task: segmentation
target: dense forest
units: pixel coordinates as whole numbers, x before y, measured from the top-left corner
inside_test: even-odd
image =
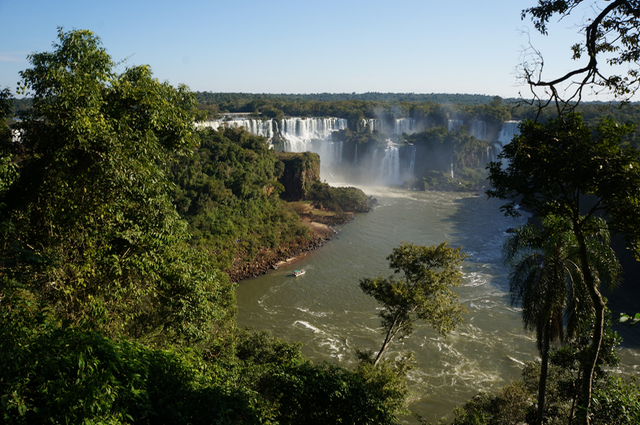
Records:
[[[241,130],[197,133],[192,123],[199,117],[194,94],[154,79],[148,67],[135,67],[115,75],[111,59],[91,31],[60,32],[56,51],[36,54],[23,76],[25,86],[32,90],[33,105],[13,126],[21,132],[19,142],[13,141],[5,120],[10,114],[11,101],[3,90],[0,177],[1,236],[0,245],[0,374],[2,423],[329,423],[346,422],[395,423],[406,393],[402,369],[389,362],[375,369],[364,361],[355,371],[331,365],[315,365],[301,355],[299,345],[281,342],[264,333],[250,333],[235,328],[234,285],[221,269],[229,267],[238,252],[254,257],[262,247],[271,247],[310,236],[295,214],[278,196],[284,188],[275,179],[285,171],[264,140]]]
[[[532,117],[536,109],[495,97],[467,95],[367,94],[269,95],[195,93],[157,81],[147,66],[130,67],[120,74],[97,36],[86,30],[61,31],[53,51],[30,55],[31,68],[21,74],[29,100],[14,100],[7,89],[0,92],[0,410],[3,423],[296,424],[398,424],[409,395],[405,378],[411,366],[410,356],[394,359],[375,359],[368,353],[354,352],[357,362],[353,370],[326,363],[316,365],[302,355],[300,344],[281,342],[269,334],[236,328],[235,280],[246,265],[265,258],[283,258],[316,243],[291,201],[304,201],[347,220],[350,212],[367,210],[373,201],[355,188],[333,188],[319,180],[319,156],[309,153],[275,153],[266,139],[237,128],[198,129],[193,122],[237,111],[264,118],[326,116],[348,118],[353,124],[332,136],[349,147],[379,145],[383,137],[358,123],[364,118],[412,118],[432,123],[425,131],[399,136],[398,144],[421,147],[425,156],[446,158],[404,185],[420,190],[472,190],[485,182],[488,144],[463,130],[447,131],[447,120],[483,120],[489,126]],[[593,338],[584,319],[567,346],[550,354],[548,372],[541,371],[546,362],[533,362],[524,368],[522,381],[507,386],[498,394],[477,396],[455,412],[454,424],[533,422],[541,375],[548,374],[548,420],[560,422],[575,410],[588,345]],[[390,287],[365,286],[385,307],[380,314],[393,332],[411,333],[411,315],[441,323],[443,332],[457,321],[415,289],[413,283],[459,282],[461,254],[442,245],[438,255],[455,259],[442,262],[438,257],[415,260],[423,248],[401,246],[389,257],[392,268],[405,270],[404,287],[390,277]],[[619,343],[604,309],[601,355],[594,364],[593,423],[606,423],[614,414],[619,423],[640,418],[639,387],[621,380],[606,369],[616,364],[615,347]],[[638,105],[612,106],[583,103],[570,134],[605,134],[602,150],[575,160],[638,151],[629,126],[608,125],[603,117],[625,122],[640,122]],[[632,165],[638,156],[612,157],[610,191],[624,179],[637,179]],[[499,198],[516,190],[536,198],[521,187],[495,163],[490,163]],[[594,246],[608,242],[607,235],[588,236],[601,222],[586,220],[582,242],[589,260]],[[604,204],[625,206],[626,223],[635,223],[634,199],[617,192]],[[530,124],[517,146],[531,150],[548,128]],[[577,244],[559,219],[549,228],[573,249]],[[536,274],[542,269],[537,251],[522,262]],[[555,246],[536,246],[537,238],[530,245],[549,256]],[[547,188],[548,176],[543,172],[537,188]],[[425,261],[442,270],[442,277],[424,266]]]

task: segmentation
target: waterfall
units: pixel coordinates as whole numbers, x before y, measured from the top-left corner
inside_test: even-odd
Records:
[[[485,140],[487,139],[486,132],[486,123],[480,120],[476,120],[472,122],[469,134],[480,140]]]
[[[243,127],[252,134],[265,137],[270,140],[276,135],[273,128],[277,128],[277,133],[284,141],[284,151],[299,152],[311,151],[319,154],[321,158],[321,163],[323,167],[333,164],[342,162],[342,142],[331,142],[332,132],[347,129],[347,120],[338,118],[326,118],[316,117],[312,118],[290,117],[278,121],[273,119],[263,120],[243,117],[233,119],[198,122],[196,126],[218,130],[222,127]]]
[[[386,125],[383,120],[375,118],[365,118],[361,120],[361,128],[368,126],[371,132],[376,131],[390,136],[392,135],[411,134],[419,130],[414,119],[412,118],[400,118],[394,119],[392,128],[390,123]]]
[[[358,145],[356,142],[355,147],[354,159],[353,163],[356,167],[358,164]]]
[[[330,140],[332,132],[342,130],[347,128],[347,120],[336,118],[305,118],[295,117],[280,120],[279,125],[279,132],[281,136],[285,141],[285,150],[293,152],[299,152],[312,151],[321,155],[321,162],[326,159],[322,157],[322,151],[329,152],[335,152],[335,149],[330,148],[326,149],[321,146],[326,143],[332,143]],[[320,141],[320,148],[314,150],[312,141]],[[339,160],[333,162],[341,162],[341,155]],[[340,156],[341,154],[341,145],[340,147]]]
[[[399,119],[395,119],[394,123],[394,127],[393,134],[401,135],[405,133],[408,134],[415,132],[415,120],[411,118],[401,118]]]
[[[199,127],[212,128],[216,131],[222,127],[232,128],[235,127],[243,127],[251,133],[256,135],[266,137],[270,139],[274,136],[272,122],[271,120],[261,121],[263,120],[242,118],[240,119],[207,121],[198,123],[195,125]]]
[[[342,158],[343,142],[333,142],[325,141],[320,144],[320,152],[318,152],[321,158],[321,166],[328,166],[333,164],[342,163]]]
[[[390,140],[387,140],[387,146],[378,148],[373,153],[371,173],[372,173],[372,181],[384,184],[397,184],[401,183],[400,174],[400,154],[399,147],[391,142]]]
[[[381,161],[380,170],[380,176],[382,181],[394,184],[399,183],[400,167],[399,151],[397,147],[393,146],[388,146],[385,150],[384,156]]]
[[[408,153],[408,172],[409,178],[413,178],[414,174],[415,165],[415,161],[416,151],[417,149],[415,145],[411,145],[407,147]]]
[[[447,128],[449,132],[451,132],[458,131],[461,127],[463,125],[463,121],[461,120],[457,120],[449,119],[448,121]]]
[[[498,140],[494,145],[497,151],[496,156],[501,152],[503,147],[511,142],[516,135],[520,134],[520,130],[519,127],[520,121],[505,121],[498,136]],[[502,168],[504,169],[508,166],[502,159]]]
[[[362,128],[364,128],[368,126],[371,132],[376,131],[381,132],[379,133],[384,133],[383,124],[381,120],[380,119],[370,118],[365,118],[361,120],[361,124]]]
[[[513,137],[520,134],[520,130],[519,127],[520,121],[505,121],[502,126],[501,130],[498,136],[498,141],[504,146],[512,141]]]

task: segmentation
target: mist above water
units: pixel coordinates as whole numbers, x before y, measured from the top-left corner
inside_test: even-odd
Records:
[[[420,153],[417,146],[399,142],[399,137],[404,134],[411,134],[426,130],[425,122],[417,122],[411,118],[398,118],[390,121],[379,118],[362,119],[358,126],[364,131],[376,131],[383,141],[374,145],[351,144],[347,153],[345,143],[336,140],[334,136],[336,132],[345,131],[349,126],[349,122],[345,119],[327,117],[291,117],[278,120],[272,119],[263,120],[245,117],[231,119],[203,122],[199,126],[217,129],[224,127],[243,127],[253,134],[265,137],[271,141],[277,150],[292,152],[315,152],[321,156],[321,179],[329,182],[344,181],[358,185],[367,184],[398,185],[413,178],[417,166],[424,167],[426,163],[431,163],[433,167],[446,170],[454,179],[452,159],[452,153]],[[506,121],[502,127],[496,140],[487,146],[486,161],[495,160],[502,147],[518,133],[518,121]],[[475,120],[468,125],[468,133],[481,141],[487,138],[487,125],[483,121]],[[447,128],[451,132],[459,131],[464,124],[462,120],[450,119]]]

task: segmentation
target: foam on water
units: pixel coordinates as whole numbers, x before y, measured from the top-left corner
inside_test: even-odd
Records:
[[[461,405],[480,390],[495,391],[506,383],[519,378],[522,364],[535,358],[537,352],[534,337],[523,329],[519,308],[511,306],[508,291],[508,271],[501,261],[501,246],[507,235],[504,230],[524,224],[526,217],[515,220],[503,216],[499,211],[500,202],[480,195],[407,191],[396,189],[369,187],[362,190],[378,199],[378,204],[371,213],[358,215],[355,220],[341,227],[342,233],[323,248],[308,255],[303,263],[284,267],[277,272],[241,283],[237,292],[239,325],[271,330],[285,340],[304,342],[303,352],[317,362],[328,361],[352,368],[355,364],[354,348],[378,351],[383,338],[380,328],[379,305],[360,290],[358,283],[363,277],[389,276],[387,256],[402,241],[423,245],[433,245],[446,241],[472,255],[463,264],[464,285],[455,290],[469,311],[462,324],[445,338],[439,335],[427,324],[417,324],[414,334],[401,341],[394,341],[385,356],[392,359],[405,351],[414,351],[417,364],[408,379],[413,396],[409,408],[429,420],[451,414],[455,405]],[[307,269],[304,280],[286,277],[294,267]],[[637,353],[630,351],[622,354],[635,366],[640,360]]]

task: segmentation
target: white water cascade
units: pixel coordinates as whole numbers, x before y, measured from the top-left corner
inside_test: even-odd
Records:
[[[283,139],[284,143],[283,150],[291,152],[302,152],[311,151],[319,154],[321,158],[321,164],[323,168],[338,163],[342,163],[342,142],[331,142],[332,132],[347,129],[347,119],[315,117],[310,118],[290,117],[279,120],[271,119],[264,120],[249,118],[242,118],[200,122],[197,126],[212,128],[217,130],[222,127],[243,127],[252,134],[265,137],[271,140],[277,135]]]
[[[400,119],[395,119],[394,124],[394,134],[411,134],[416,131],[416,123],[414,119],[410,118],[402,118]]]
[[[487,129],[486,122],[480,120],[476,120],[472,122],[470,127],[469,134],[480,140],[485,140],[487,139],[486,132],[487,134]]]
[[[379,148],[374,151],[372,169],[372,179],[378,183],[395,185],[401,183],[400,178],[400,154],[399,147],[391,142],[390,140],[387,140],[387,146],[383,148]]]
[[[331,163],[331,159],[322,157],[322,151],[331,152],[335,152],[335,148],[326,150],[322,148],[313,149],[312,141],[318,141],[322,144],[330,142],[332,132],[342,130],[347,128],[347,120],[338,118],[307,118],[293,117],[283,119],[278,122],[278,128],[280,135],[285,141],[285,145],[284,150],[292,152],[301,152],[310,151],[315,152],[321,155],[321,161],[328,159]]]
[[[501,130],[498,136],[498,141],[501,143],[502,147],[511,142],[514,136],[520,134],[520,128],[519,130],[520,121],[505,121],[502,126]]]
[[[496,147],[497,153],[495,154],[496,158],[502,150],[503,147],[511,142],[515,136],[520,134],[520,128],[519,130],[520,121],[505,121],[502,126],[501,130],[498,136],[498,141],[493,145]],[[503,169],[507,167],[507,164],[502,159],[502,167]]]
[[[370,118],[364,118],[361,122],[363,128],[368,126],[371,132],[376,131],[381,132],[379,133],[384,133],[383,128],[383,123],[380,119]]]
[[[363,178],[383,184],[396,185],[414,177],[416,170],[416,146],[399,146],[388,140],[376,149],[363,150],[353,146],[353,157],[348,165],[343,159],[343,143],[332,141],[332,133],[348,128],[348,120],[334,117],[314,117],[310,118],[292,117],[279,120],[250,118],[246,116],[240,116],[234,119],[228,118],[222,120],[197,123],[201,127],[210,127],[216,129],[223,127],[243,127],[252,133],[278,142],[280,149],[290,152],[303,152],[310,151],[320,155],[323,178],[342,178],[339,173],[349,173],[358,180]],[[392,136],[404,133],[409,134],[423,130],[412,118],[402,118],[389,122],[379,119],[362,119],[361,126]],[[519,132],[519,121],[505,121],[498,138],[487,151],[487,158],[494,161],[504,146],[510,142]],[[484,121],[476,120],[468,126],[470,134],[480,140],[487,140],[487,126]],[[448,131],[458,131],[464,124],[462,120],[452,119],[447,122]],[[451,157],[449,174],[454,178],[453,159]],[[345,163],[342,167],[331,167]],[[352,167],[351,171],[344,171]]]
[[[273,129],[272,120],[262,120],[247,118],[241,118],[243,119],[221,120],[208,121],[197,123],[197,126],[216,129],[217,130],[223,127],[233,128],[234,127],[243,127],[248,131],[253,134],[271,139],[274,135]]]
[[[461,126],[464,124],[462,120],[453,119],[449,119],[447,125],[447,130],[450,132],[454,132],[460,130]]]
[[[417,148],[415,145],[411,145],[407,147],[408,153],[408,174],[410,178],[414,178],[415,162]]]
[[[370,131],[378,131],[389,136],[393,135],[410,134],[424,130],[413,118],[400,118],[394,119],[393,124],[387,123],[380,119],[374,118],[364,118],[361,122],[363,128],[368,126]]]

